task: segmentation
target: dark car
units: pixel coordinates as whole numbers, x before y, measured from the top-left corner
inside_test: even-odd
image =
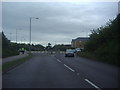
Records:
[[[65,57],[74,57],[74,51],[71,49],[67,49],[65,53]]]

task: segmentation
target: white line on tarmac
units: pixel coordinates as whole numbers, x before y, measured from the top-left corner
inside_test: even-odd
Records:
[[[83,79],[86,81],[94,87],[99,90],[102,90],[100,88],[87,79]]]
[[[50,56],[54,56],[56,55],[52,55]]]
[[[58,59],[56,60],[61,63],[63,63]]]
[[[70,70],[74,72],[76,71],[74,70],[65,64],[63,65],[68,68]]]
[[[78,72],[77,75],[80,75]]]

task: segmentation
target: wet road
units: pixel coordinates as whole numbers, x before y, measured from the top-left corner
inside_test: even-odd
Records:
[[[95,88],[100,90],[102,88],[118,88],[118,68],[116,67],[105,64],[104,64],[86,59],[77,57],[64,57],[64,54],[56,54],[52,55],[41,53],[37,53],[39,54],[33,54],[33,57],[29,60],[13,69],[9,71],[3,75],[3,88]]]

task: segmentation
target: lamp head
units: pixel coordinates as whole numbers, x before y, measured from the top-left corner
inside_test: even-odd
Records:
[[[38,19],[40,18],[36,18],[34,19]]]

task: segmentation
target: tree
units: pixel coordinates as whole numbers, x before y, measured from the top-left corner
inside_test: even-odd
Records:
[[[15,48],[16,44],[11,43],[10,40],[7,39],[3,32],[2,33],[2,58],[14,55],[17,55],[18,54],[17,50],[18,50],[16,46]]]
[[[103,26],[95,30],[93,30],[91,35],[90,36],[90,40],[86,43],[85,48],[86,51],[90,53],[92,53],[99,58],[104,61],[116,64],[119,62],[120,65],[120,61],[118,59],[119,56],[118,53],[120,49],[120,45],[119,40],[120,36],[119,32],[120,20],[120,13],[113,21],[109,21],[109,23],[107,23],[107,25],[103,27]]]
[[[51,50],[52,48],[51,43],[48,43],[48,46],[46,46],[46,50]]]
[[[53,48],[53,50],[58,51],[65,51],[67,49],[71,48],[71,45],[57,44],[59,45],[54,45]]]

